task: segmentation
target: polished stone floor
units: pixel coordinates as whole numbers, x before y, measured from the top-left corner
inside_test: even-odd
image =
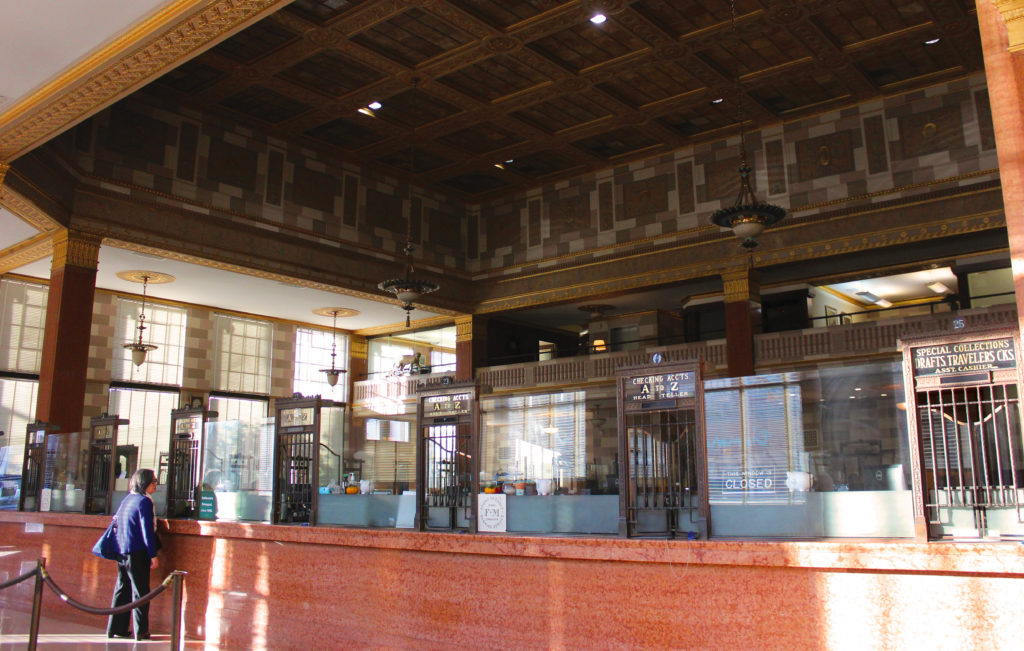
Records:
[[[149,641],[136,641],[132,639],[107,639],[105,632],[105,618],[99,617],[95,626],[91,626],[54,619],[44,616],[40,623],[37,647],[39,651],[97,651],[103,649],[111,649],[125,651],[136,648],[168,649],[171,637],[167,634],[155,635]],[[0,608],[0,651],[22,651],[28,648],[30,621],[30,614]],[[182,649],[214,651],[217,647],[207,646],[200,640],[190,640],[183,644]]]

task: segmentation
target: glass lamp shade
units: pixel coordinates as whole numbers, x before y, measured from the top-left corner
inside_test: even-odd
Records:
[[[754,238],[761,234],[765,228],[765,224],[755,217],[739,218],[733,222],[732,230],[736,236],[742,239]]]
[[[343,369],[329,368],[331,369],[322,369],[321,372],[325,373],[328,384],[332,387],[336,386],[339,378],[340,374],[347,371]]]
[[[146,344],[139,342],[123,344],[124,348],[131,350],[131,356],[133,364],[137,367],[141,366],[145,361],[149,351],[157,349],[157,346],[150,344]]]
[[[420,298],[421,294],[413,288],[398,288],[396,296],[398,300],[404,303],[412,303],[416,301]]]

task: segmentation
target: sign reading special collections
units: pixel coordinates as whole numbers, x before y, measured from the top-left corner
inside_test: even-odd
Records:
[[[1016,368],[1016,357],[1012,337],[996,339],[964,342],[913,348],[913,367],[915,377],[958,375]]]

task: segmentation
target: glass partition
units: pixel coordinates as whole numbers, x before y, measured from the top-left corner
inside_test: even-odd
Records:
[[[77,431],[73,433],[48,433],[45,438],[45,456],[39,511],[66,512],[84,512],[86,480],[85,476],[82,449],[83,435]]]
[[[412,416],[395,416],[375,415],[356,417],[353,422],[353,429],[346,446],[340,460],[342,464],[340,477],[333,477],[319,497],[318,523],[333,524],[355,526],[412,528],[414,524],[416,477],[416,446]],[[321,471],[321,483],[325,479]]]
[[[907,426],[901,364],[895,361],[856,365],[823,367],[806,371],[704,381],[709,494],[712,536],[813,538],[824,537],[914,537]]]
[[[554,533],[618,533],[618,498],[616,412],[615,398],[580,390],[486,398],[482,400],[480,481],[483,493],[502,492],[506,495],[507,530],[511,532]]]
[[[216,519],[231,521],[270,521],[273,469],[273,418],[256,417],[250,420],[219,420],[206,423],[205,446],[203,465],[204,472],[201,490],[213,492],[216,500]]]

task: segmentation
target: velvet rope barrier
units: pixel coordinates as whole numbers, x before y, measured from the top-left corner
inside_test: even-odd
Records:
[[[127,612],[147,603],[171,586],[174,578],[174,573],[167,576],[159,586],[137,600],[128,604],[113,608],[97,608],[82,603],[70,597],[54,582],[44,567],[40,565],[38,569],[45,584],[52,589],[61,600],[78,609],[91,614],[100,615],[114,615]]]

